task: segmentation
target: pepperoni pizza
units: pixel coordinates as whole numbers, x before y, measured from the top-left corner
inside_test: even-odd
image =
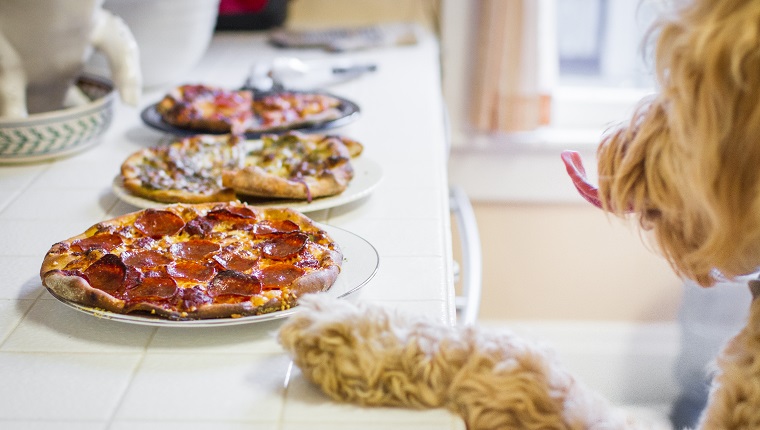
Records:
[[[334,283],[340,271],[343,257],[340,248],[326,233],[304,215],[288,209],[261,209],[237,202],[169,206],[162,209],[145,209],[96,224],[83,233],[53,245],[44,258],[40,273],[43,284],[56,297],[78,304],[117,313],[151,315],[174,320],[233,318],[274,312],[291,308],[302,294],[324,291]]]
[[[340,118],[340,100],[324,93],[287,91],[268,93],[255,97],[251,90],[230,90],[216,86],[201,84],[187,84],[175,88],[163,97],[156,106],[156,111],[164,122],[173,126],[202,133],[228,133],[239,134],[247,132],[264,132],[288,129]]]
[[[222,133],[242,133],[255,127],[252,107],[253,95],[251,91],[243,90],[233,91],[206,85],[196,84],[198,85],[185,85],[175,88],[164,97],[156,106],[156,110],[164,121],[174,126],[201,132]]]

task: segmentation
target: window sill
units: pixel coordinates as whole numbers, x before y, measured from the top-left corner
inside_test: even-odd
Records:
[[[596,149],[602,132],[598,130],[567,130],[548,128],[532,132],[497,135],[454,136],[449,163],[449,182],[463,188],[473,202],[554,203],[570,203],[587,204],[578,194],[568,177],[560,157],[562,150],[571,149],[580,152],[587,166],[590,179],[595,182]]]
[[[530,132],[493,134],[475,134],[461,130],[453,132],[449,171],[449,182],[461,186],[472,201],[547,203],[586,203],[577,193],[566,173],[559,154],[564,150],[571,149],[580,152],[585,161],[590,179],[595,182],[596,149],[604,131],[613,125],[629,119],[639,101],[652,93],[652,89],[585,87],[562,86],[555,89],[552,98],[552,126]]]

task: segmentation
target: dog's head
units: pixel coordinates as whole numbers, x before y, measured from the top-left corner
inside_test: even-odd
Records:
[[[579,191],[591,202],[616,215],[635,214],[643,228],[652,232],[660,250],[677,272],[708,287],[722,277],[731,278],[753,272],[760,268],[760,0],[695,0],[657,24],[652,34],[656,36],[654,48],[656,70],[659,87],[657,94],[642,103],[629,123],[607,132],[598,149],[599,189],[589,184],[577,153],[563,152],[563,159]]]

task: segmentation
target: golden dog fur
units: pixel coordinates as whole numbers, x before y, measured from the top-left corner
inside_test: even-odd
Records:
[[[315,295],[302,298],[302,309],[283,325],[279,332],[279,340],[306,377],[334,399],[369,406],[400,406],[416,408],[444,407],[462,416],[469,430],[542,429],[634,429],[635,424],[562,368],[549,348],[507,332],[488,331],[472,327],[454,327],[390,312],[378,306],[354,305],[344,300],[328,300]]]
[[[677,273],[708,287],[719,280],[754,273],[760,264],[760,0],[693,0],[679,8],[656,26],[655,62],[659,87],[656,95],[642,104],[629,123],[608,133],[599,148],[599,199],[605,210],[620,217],[636,217]],[[306,376],[333,398],[365,405],[388,405],[410,407],[444,407],[461,415],[469,430],[502,429],[628,429],[640,427],[568,374],[544,346],[508,333],[494,333],[473,327],[455,328],[392,313],[379,307],[359,306],[314,296],[302,298],[303,309],[282,326],[278,339]],[[760,429],[760,300],[754,300],[746,327],[730,342],[717,361],[709,403],[699,426],[705,429]]]
[[[760,104],[760,2],[752,0],[693,1],[656,27],[658,36],[654,51],[659,92],[641,106],[628,125],[609,133],[598,149],[600,199],[610,212],[621,215],[631,210],[637,214],[644,229],[651,230],[661,251],[678,273],[705,286],[713,285],[716,276],[734,277],[754,272],[760,263]]]

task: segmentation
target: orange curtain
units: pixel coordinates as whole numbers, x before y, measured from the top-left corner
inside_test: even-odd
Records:
[[[474,73],[472,124],[477,130],[485,132],[510,132],[531,130],[550,123],[551,98],[550,91],[553,62],[551,51],[553,40],[553,26],[545,24],[550,17],[546,16],[551,11],[546,7],[542,7],[543,0],[480,0],[477,64]]]

